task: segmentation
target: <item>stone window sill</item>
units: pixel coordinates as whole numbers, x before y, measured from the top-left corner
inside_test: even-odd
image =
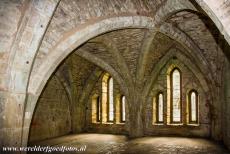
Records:
[[[184,124],[182,123],[177,123],[173,124],[175,123],[170,123],[166,125],[171,126],[184,126]]]
[[[200,125],[198,124],[187,124],[187,126],[196,126],[196,127]]]
[[[102,124],[99,122],[94,122],[91,124]]]
[[[158,126],[162,126],[166,124],[162,123],[154,123],[153,125]]]
[[[120,122],[115,124],[121,125],[125,125],[125,123],[121,122],[123,123]]]

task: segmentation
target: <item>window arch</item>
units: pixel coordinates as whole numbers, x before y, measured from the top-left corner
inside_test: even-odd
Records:
[[[121,103],[120,107],[121,105],[120,109],[121,121],[121,122],[125,122],[126,118],[125,120],[126,117],[124,116],[126,116],[125,107],[126,106],[125,103],[126,105],[126,100],[124,94],[121,98]]]
[[[171,93],[170,112],[171,110],[170,115],[171,123],[179,123],[183,120],[181,120],[182,111],[181,94],[182,94],[181,89],[181,73],[179,69],[178,68],[174,68],[171,72],[170,78],[171,80],[171,85],[170,89]]]
[[[163,123],[164,119],[163,121],[164,116],[163,118],[164,108],[164,102],[163,93],[161,92],[157,94],[156,107],[156,123]]]
[[[113,79],[111,76],[108,81],[108,121],[111,122],[114,120],[114,103],[113,98],[114,100],[113,95]]]
[[[189,93],[189,98],[188,96],[189,100],[188,102],[189,116],[189,123],[198,123],[198,92],[195,90],[191,90]]]

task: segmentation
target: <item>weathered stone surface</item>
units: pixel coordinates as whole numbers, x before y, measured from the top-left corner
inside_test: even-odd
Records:
[[[230,142],[229,131],[230,122],[229,89],[229,66],[230,20],[229,15],[230,3],[225,0],[144,0],[55,0],[46,1],[26,0],[1,0],[0,5],[0,133],[0,145],[26,145],[31,120],[37,101],[39,102],[34,117],[45,122],[39,127],[46,131],[43,137],[38,137],[38,130],[34,130],[32,140],[39,140],[72,132],[92,131],[115,133],[122,133],[127,134],[131,137],[137,137],[146,134],[167,134],[209,136],[217,140],[223,140],[228,147]],[[201,95],[200,127],[195,128],[184,126],[178,129],[167,126],[163,128],[152,125],[152,99],[159,89],[166,91],[167,87],[165,81],[165,71],[173,56],[178,58],[180,62],[175,62],[182,67],[184,72],[183,101],[186,102],[185,91],[195,87]],[[90,123],[90,106],[92,94],[100,94],[100,80],[102,72],[108,72],[115,78],[114,94],[116,102],[119,95],[125,95],[127,99],[127,120],[125,125],[118,125],[118,120],[112,125],[95,125]],[[54,132],[45,130],[50,122]],[[60,121],[53,119],[52,117],[59,117]],[[53,78],[59,78],[59,83]],[[172,53],[170,49],[176,49]],[[43,116],[44,112],[48,117]],[[66,106],[62,104],[70,104]]]
[[[174,154],[179,153],[183,154],[204,153],[211,153],[226,154],[230,152],[224,147],[215,142],[211,141],[207,139],[194,138],[178,137],[144,137],[136,139],[129,139],[125,136],[121,135],[101,134],[80,134],[74,135],[66,136],[48,140],[41,142],[33,143],[36,145],[45,145],[43,146],[52,145],[56,145],[61,146],[61,145],[77,147],[85,147],[81,144],[86,143],[86,148],[84,152],[78,152],[81,153],[90,153],[94,154],[107,153],[113,153],[130,154],[128,153],[136,154],[143,153],[147,154],[158,153],[170,153]],[[30,152],[32,154],[35,152]]]
[[[60,82],[56,76],[53,76],[50,80],[38,101],[39,102],[35,109],[35,110],[32,121],[31,121],[29,142],[33,141],[44,140],[46,139],[64,135],[69,134],[71,131],[70,105],[66,92]]]

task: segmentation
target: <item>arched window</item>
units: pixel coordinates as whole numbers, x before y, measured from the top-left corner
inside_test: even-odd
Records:
[[[96,121],[99,122],[101,121],[101,107],[100,98],[98,95],[96,102]]]
[[[181,101],[181,74],[179,69],[177,68],[176,68],[172,70],[170,78],[171,78],[171,102],[170,107],[171,113],[170,115],[171,123],[180,123],[181,121],[181,110],[182,106]]]
[[[120,107],[121,111],[120,113],[121,115],[121,122],[125,122],[125,102],[126,104],[125,96],[122,96],[121,99],[121,109]]]
[[[156,122],[159,123],[163,123],[163,109],[164,111],[163,104],[164,104],[163,101],[164,103],[163,97],[163,93],[159,93],[157,96],[156,107]]]
[[[108,100],[109,104],[108,105],[108,121],[110,121],[110,122],[114,120],[114,108],[113,93],[113,78],[111,77],[109,78],[108,91],[108,97],[109,95]]]
[[[189,123],[198,123],[198,95],[197,91],[193,90],[191,90],[189,94]]]

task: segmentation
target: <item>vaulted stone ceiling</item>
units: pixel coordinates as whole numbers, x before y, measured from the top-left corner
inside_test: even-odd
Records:
[[[46,32],[38,53],[36,57],[35,65],[33,71],[37,71],[36,70],[42,62],[43,59],[48,55],[52,53],[52,49],[56,47],[59,43],[66,39],[75,29],[80,29],[84,26],[86,26],[93,22],[108,18],[122,16],[139,16],[154,17],[157,11],[161,9],[165,4],[167,0],[144,0],[146,1],[140,0],[124,0],[126,1],[120,0],[116,1],[110,0],[111,1],[105,0],[98,1],[96,0],[90,2],[82,0],[81,1],[71,0],[61,0],[56,11],[55,12],[52,20]],[[189,2],[186,1],[182,4],[178,3],[187,7],[191,6],[191,9],[194,9]],[[169,1],[167,5],[171,5]]]
[[[84,58],[90,56],[100,60],[113,68],[126,82],[132,80],[133,84],[139,80],[143,83],[149,78],[151,77],[151,72],[160,59],[172,48],[178,49],[187,56],[194,60],[198,60],[197,65],[203,70],[203,74],[207,74],[207,79],[215,79],[215,84],[221,84],[221,73],[223,69],[224,61],[224,55],[220,46],[217,44],[221,37],[219,32],[209,18],[197,12],[194,12],[196,9],[187,1],[178,1],[180,5],[187,7],[194,11],[183,11],[170,16],[164,21],[160,21],[161,23],[155,27],[153,29],[139,28],[119,29],[101,35],[89,40],[74,51],[77,55]],[[139,0],[131,1],[132,0],[120,1],[95,1],[91,3],[84,1],[62,0],[54,14],[53,18],[49,26],[39,49],[32,72],[32,77],[36,72],[37,70],[46,58],[52,55],[53,49],[70,35],[76,28],[81,29],[78,25],[86,26],[92,22],[106,18],[121,16],[139,15],[154,18],[155,14],[165,7],[168,1],[162,0],[154,1],[150,0],[143,1]],[[98,60],[87,59],[93,63]],[[97,64],[102,62],[98,61],[95,65],[99,65]],[[78,73],[74,76],[77,78]],[[94,68],[98,68],[96,66],[91,67]],[[88,71],[85,75],[89,75]],[[82,55],[90,54],[86,56]]]
[[[159,27],[149,28],[129,28],[117,29],[107,32],[88,40],[77,48],[73,49],[72,53],[64,61],[57,70],[56,75],[62,82],[65,87],[69,97],[76,97],[69,99],[74,101],[78,100],[82,106],[89,98],[93,88],[103,71],[110,73],[118,83],[121,91],[128,99],[134,99],[138,92],[143,98],[143,102],[146,102],[147,97],[151,91],[151,87],[159,74],[159,70],[163,68],[167,63],[169,59],[175,59],[180,63],[186,65],[191,64],[197,70],[194,72],[200,75],[196,75],[190,70],[194,77],[193,81],[205,82],[204,91],[208,95],[207,100],[217,95],[212,95],[219,87],[223,86],[223,77],[222,75],[226,58],[219,43],[221,36],[217,30],[213,27],[213,23],[206,16],[190,11],[183,11],[177,13],[163,21]],[[63,21],[63,25],[55,28],[51,25],[48,29],[36,58],[34,72],[48,55],[52,54],[52,49],[62,41],[60,38],[65,39],[71,32],[74,27],[73,25],[69,27]],[[142,109],[142,104],[138,104],[133,100],[131,100],[132,105],[135,105]],[[190,76],[185,71],[184,76]],[[76,124],[79,126],[82,124]]]
[[[215,26],[210,20],[209,18],[203,15],[199,14],[192,13],[190,12],[184,11],[176,14],[171,17],[167,22],[171,23],[173,25],[188,36],[197,46],[200,50],[199,50],[203,56],[207,59],[208,64],[214,76],[213,76],[216,80],[217,81],[219,80],[218,76],[221,72],[224,64],[223,59],[224,55],[220,46],[221,38],[222,37],[218,31]]]
[[[93,56],[97,57],[104,61],[113,67],[118,72],[122,73],[121,66],[119,66],[124,64],[126,65],[134,81],[137,74],[138,61],[144,49],[149,51],[148,55],[146,59],[145,67],[144,76],[149,77],[154,67],[161,58],[172,48],[178,48],[184,54],[187,49],[187,56],[193,59],[198,58],[203,66],[199,65],[199,63],[195,63],[200,67],[206,67],[206,72],[202,72],[207,74],[207,67],[211,79],[215,79],[216,84],[221,84],[220,75],[223,70],[224,60],[224,54],[222,50],[218,44],[219,34],[215,29],[208,29],[213,26],[209,19],[205,16],[201,16],[191,12],[184,11],[176,14],[166,21],[161,27],[161,28],[154,33],[150,30],[146,29],[126,29],[113,31],[102,35],[90,40],[75,51],[77,54],[78,51],[85,52],[89,52]],[[150,43],[147,50],[145,46],[149,36],[154,36]],[[118,59],[115,58],[118,53]],[[124,75],[128,72],[124,72],[123,71]],[[119,58],[123,57],[122,60]]]
[[[90,2],[82,0],[78,1],[72,0],[62,0],[59,5],[56,11],[49,27],[46,33],[43,41],[37,56],[37,60],[36,63],[39,64],[40,59],[44,58],[56,44],[61,41],[60,38],[63,39],[68,36],[68,32],[73,29],[77,26],[84,23],[86,27],[88,22],[93,22],[89,20],[95,19],[93,20],[99,20],[96,18],[106,18],[106,17],[122,15],[122,16],[133,15],[139,14],[139,15],[143,14],[149,16],[153,15],[156,10],[160,7],[165,0],[154,0],[156,1],[148,0],[144,1],[140,0],[136,0],[134,1],[130,0],[126,0],[112,1],[114,0],[90,1]]]
[[[117,64],[120,63],[125,63],[127,66],[133,78],[134,76],[135,78],[138,57],[139,57],[145,33],[149,30],[143,29],[123,29],[125,30],[114,31],[103,35],[91,40],[80,48],[79,50],[83,50],[87,51],[100,58],[110,64],[120,72],[121,72],[121,67],[118,65],[124,65],[122,64]],[[118,59],[115,58],[114,54],[118,54]],[[122,59],[120,58],[123,57]]]
[[[223,65],[222,52],[219,52],[220,48],[217,44],[219,32],[217,31],[210,31],[213,25],[208,18],[203,15],[202,16],[191,12],[184,11],[176,14],[171,17],[158,29],[151,30],[147,29],[127,29],[115,31],[103,35],[92,40],[87,44],[82,46],[81,50],[85,50],[90,52],[94,55],[97,56],[105,61],[115,68],[120,69],[117,65],[112,53],[108,52],[108,43],[116,48],[124,59],[133,78],[135,76],[137,67],[138,59],[143,48],[148,40],[149,34],[154,36],[151,46],[146,50],[151,50],[151,53],[156,53],[148,55],[148,61],[151,61],[151,56],[155,56],[152,58],[160,58],[160,50],[166,52],[172,45],[179,44],[187,46],[191,46],[191,42],[202,52],[200,53],[209,63],[205,65],[210,65],[213,74],[217,75],[220,73],[222,65]],[[140,0],[132,1],[95,1],[95,3],[89,3],[85,1],[72,1],[62,0],[59,5],[49,26],[37,55],[33,71],[34,73],[42,61],[47,55],[52,53],[52,49],[61,41],[60,38],[65,39],[71,31],[73,29],[79,24],[87,24],[90,20],[102,17],[104,18],[110,16],[134,14],[142,15],[153,16],[155,12],[164,6],[165,1],[138,1]],[[152,69],[150,62],[146,62],[146,69]],[[181,36],[182,41],[180,43],[178,40],[174,41],[172,40]],[[186,39],[190,39],[186,43],[182,42],[186,40]],[[155,31],[159,31],[160,32],[155,35]]]

